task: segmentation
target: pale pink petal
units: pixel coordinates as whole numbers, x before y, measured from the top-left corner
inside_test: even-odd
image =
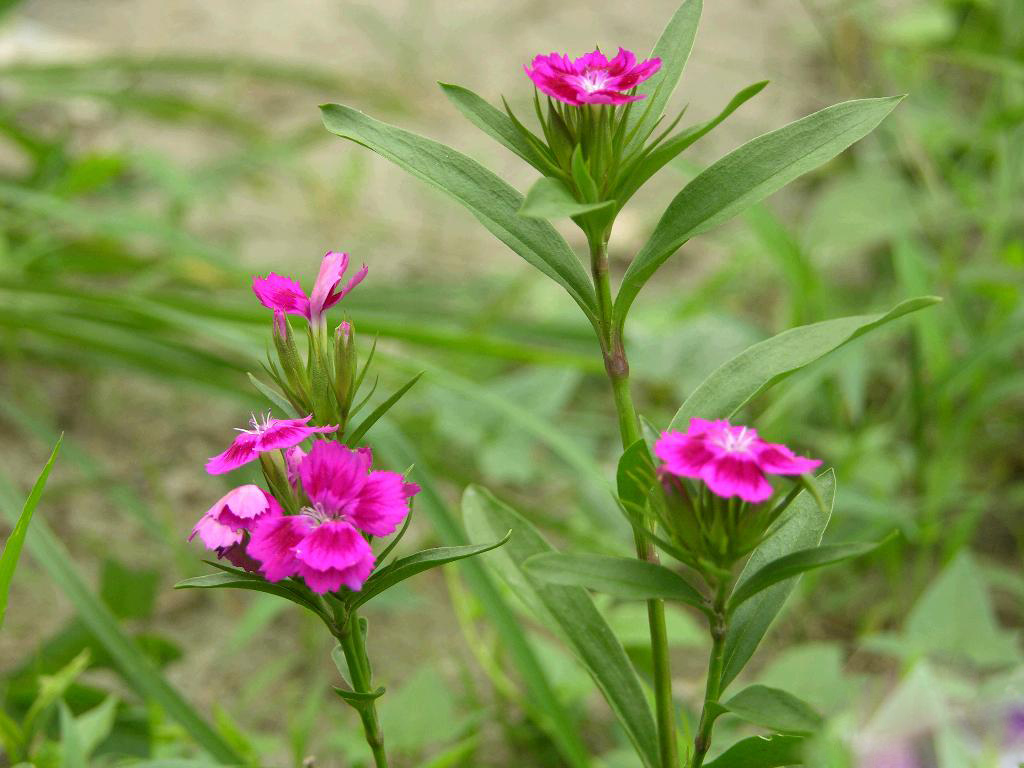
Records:
[[[235,529],[220,522],[208,514],[202,516],[195,526],[188,540],[192,541],[197,535],[208,550],[216,550],[236,544],[242,540],[243,532],[239,529]]]
[[[388,536],[404,521],[409,511],[408,500],[420,490],[417,485],[405,482],[401,474],[388,471],[375,471],[370,473],[357,498],[346,510],[346,516],[359,529],[374,536]]]
[[[260,569],[269,581],[279,581],[294,575],[298,564],[295,550],[311,531],[312,522],[304,515],[294,515],[266,519],[257,525],[251,535],[247,553],[261,564]]]
[[[736,497],[751,503],[757,503],[767,500],[772,494],[772,489],[755,461],[750,457],[732,455],[716,459],[706,465],[701,473],[701,478],[712,492],[719,496],[727,498]]]
[[[301,315],[309,319],[310,315],[310,302],[298,282],[286,277],[271,272],[267,277],[256,276],[253,280],[252,289],[263,305],[273,310],[289,314]]]
[[[324,304],[324,309],[331,307],[358,285],[368,275],[368,267],[364,264],[348,282],[336,293],[329,297],[328,301]]]
[[[347,253],[330,251],[325,254],[309,300],[312,321],[316,322],[328,306],[331,295],[340,281],[348,265],[349,258]]]
[[[299,481],[299,466],[307,453],[298,445],[288,448],[285,452],[285,461],[288,481],[293,488],[297,488]]]

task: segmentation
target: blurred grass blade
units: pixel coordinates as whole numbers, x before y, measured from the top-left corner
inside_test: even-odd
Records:
[[[178,693],[123,631],[110,611],[90,590],[77,572],[67,551],[43,520],[37,520],[25,542],[35,560],[45,568],[73,605],[79,617],[105,648],[124,677],[142,697],[159,705],[190,734],[196,743],[222,764],[236,765],[244,761],[235,751]],[[0,500],[5,516],[13,522],[16,518],[13,501],[14,491],[9,479],[0,473]]]
[[[633,301],[645,283],[670,256],[689,239],[722,223],[796,179],[834,157],[875,128],[903,97],[848,101],[832,106],[750,141],[723,157],[694,178],[669,204],[650,237],[627,269],[615,305],[616,322],[621,327]]]
[[[560,702],[552,684],[534,648],[525,633],[522,621],[505,599],[488,572],[475,557],[461,562],[460,571],[470,589],[476,597],[500,640],[504,654],[517,671],[525,693],[523,705],[533,720],[548,736],[568,765],[574,768],[587,768],[591,763],[587,748],[581,738],[577,724]],[[463,546],[470,542],[458,520],[452,515],[428,471],[428,465],[412,443],[386,419],[375,431],[372,443],[376,452],[386,457],[388,463],[395,466],[414,466],[412,477],[421,487],[421,493],[417,495],[417,508],[430,519],[432,528],[446,545]]]
[[[781,519],[779,526],[750,556],[737,581],[736,591],[745,590],[745,584],[766,565],[796,551],[818,546],[830,519],[835,493],[835,475],[832,469],[815,478],[820,491],[827,504],[824,511],[806,490],[801,491]],[[799,575],[795,575],[758,593],[737,608],[730,619],[725,640],[723,671],[721,686],[722,692],[733,681],[751,657],[773,621],[796,585]]]
[[[596,324],[596,295],[589,277],[577,256],[558,232],[547,222],[517,216],[524,199],[519,193],[496,175],[470,158],[444,145],[379,121],[353,109],[335,104],[321,106],[324,123],[329,131],[366,147],[398,165],[411,174],[451,196],[463,205],[494,235],[532,265],[564,287],[592,322]]]
[[[535,528],[516,512],[482,488],[470,485],[463,497],[463,512],[465,524],[472,540],[491,541],[503,531],[512,530],[512,536],[508,543],[488,556],[490,563],[501,575],[513,590],[533,611],[538,619],[563,637],[588,671],[626,732],[644,766],[654,768],[660,764],[657,734],[651,710],[636,673],[623,647],[602,616],[585,590],[581,588],[548,584],[532,577],[524,568],[525,561],[533,556],[554,551]]]
[[[55,462],[63,441],[63,434],[58,439],[48,460],[25,502],[12,532],[8,538],[0,555],[0,630],[3,626],[12,580],[35,509],[41,497],[51,470]]]
[[[672,17],[652,50],[651,58],[660,58],[662,63],[659,71],[637,89],[638,93],[646,94],[647,98],[633,105],[627,124],[627,135],[633,131],[637,142],[642,141],[654,129],[681,77],[694,43],[702,11],[702,0],[684,0]]]
[[[791,329],[752,346],[718,368],[687,398],[671,422],[670,429],[684,429],[693,416],[708,419],[729,418],[755,397],[806,366],[868,332],[905,315],[932,305],[941,300],[936,297],[920,297],[902,302],[886,313],[839,318]]]

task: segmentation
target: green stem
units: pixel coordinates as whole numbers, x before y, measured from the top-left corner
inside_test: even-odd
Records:
[[[710,630],[712,641],[712,649],[709,663],[705,695],[700,721],[694,743],[694,753],[690,768],[701,768],[711,744],[714,722],[721,713],[718,704],[721,693],[724,662],[724,647],[727,628],[727,619],[724,605],[728,586],[727,580],[722,579],[717,589],[711,619]]]
[[[621,334],[614,320],[608,268],[607,242],[591,239],[592,270],[597,291],[600,326],[600,342],[616,408],[623,450],[642,438],[639,419],[631,396],[628,363]],[[647,604],[652,656],[656,715],[662,768],[676,768],[679,764],[675,716],[664,604],[662,600],[649,600]],[[659,561],[657,552],[647,536],[638,530],[634,530],[634,540],[638,559],[654,563]]]
[[[365,641],[356,610],[352,610],[344,629],[336,635],[344,654],[349,670],[353,689],[360,693],[369,693],[373,691],[370,665],[365,646]],[[388,768],[388,761],[384,745],[383,734],[374,699],[360,704],[356,708],[362,721],[365,739],[373,755],[376,768]]]

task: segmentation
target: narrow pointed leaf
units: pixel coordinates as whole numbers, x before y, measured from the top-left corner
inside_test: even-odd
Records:
[[[470,211],[488,230],[528,262],[564,287],[593,323],[596,316],[596,296],[590,279],[573,250],[549,223],[516,215],[524,200],[519,193],[493,173],[470,158],[447,146],[373,119],[358,111],[339,105],[326,105],[321,107],[324,124],[329,131],[369,148],[420,179],[450,195]]]
[[[539,219],[560,219],[612,208],[616,203],[612,200],[594,203],[579,203],[560,180],[548,177],[542,177],[529,189],[519,213],[520,216]]]
[[[550,552],[531,556],[523,564],[529,574],[549,584],[581,587],[628,600],[642,600],[661,599],[682,602],[706,612],[708,603],[699,592],[681,576],[664,566],[631,558],[588,554],[574,554]]]
[[[694,178],[672,201],[662,216],[651,236],[628,268],[615,304],[617,322],[621,325],[635,297],[654,272],[687,240],[720,224],[773,193],[798,177],[831,159],[874,129],[903,97],[891,97],[850,101],[834,105],[744,144],[718,161]]]
[[[410,388],[416,384],[424,373],[420,372],[415,375],[370,413],[345,439],[346,444],[353,446],[357,444],[380,418],[384,416],[404,395]]]
[[[549,173],[552,164],[544,159],[507,114],[492,105],[475,93],[461,86],[444,83],[439,83],[445,94],[467,119],[501,144],[542,173]]]
[[[563,637],[591,675],[632,742],[644,766],[654,768],[659,765],[657,736],[652,714],[636,673],[621,644],[594,605],[589,595],[582,588],[545,584],[525,571],[524,563],[531,556],[554,551],[535,528],[517,513],[483,489],[471,486],[463,496],[463,513],[466,526],[472,539],[492,539],[500,531],[512,530],[512,536],[507,545],[489,556],[489,562],[542,621]]]
[[[652,50],[651,57],[660,58],[662,63],[659,71],[638,88],[638,93],[646,94],[646,98],[633,104],[627,125],[627,136],[631,131],[638,141],[649,134],[665,110],[667,104],[679,81],[693,46],[702,12],[702,0],[683,0]]]
[[[767,85],[769,81],[760,81],[745,88],[735,95],[717,116],[710,120],[690,128],[665,141],[648,154],[638,159],[634,167],[628,173],[627,183],[617,190],[615,195],[622,205],[649,179],[662,168],[680,154],[714,129],[747,101],[762,91]]]
[[[260,592],[277,596],[286,599],[312,611],[317,612],[310,600],[282,583],[273,583],[256,576],[240,575],[228,572],[219,572],[182,580],[174,585],[174,589],[240,589]]]
[[[746,582],[765,565],[793,552],[818,545],[830,518],[835,492],[835,473],[831,469],[815,479],[821,494],[827,504],[827,510],[822,510],[807,490],[801,491],[779,522],[777,530],[752,553],[739,577],[736,590],[743,589]],[[798,574],[763,590],[738,607],[729,621],[725,642],[722,687],[723,692],[748,662],[773,621],[796,585]]]
[[[362,590],[356,594],[352,602],[353,607],[358,607],[396,584],[424,571],[444,565],[448,563],[472,557],[494,549],[506,543],[510,535],[510,531],[501,539],[485,544],[436,548],[425,550],[397,560],[389,566],[374,574],[364,585]]]
[[[25,501],[17,521],[0,554],[0,627],[2,629],[11,585],[13,578],[34,512],[45,488],[46,483],[63,441],[63,435],[60,435],[48,460]]]
[[[803,368],[866,333],[905,315],[937,303],[940,299],[933,297],[920,297],[902,302],[886,313],[839,318],[791,329],[750,347],[718,368],[693,391],[673,418],[670,429],[684,428],[694,416],[708,419],[729,418],[757,396]]]
[[[809,734],[816,732],[823,724],[823,718],[813,707],[794,695],[782,690],[762,685],[754,685],[742,690],[722,705],[730,713],[748,722],[782,733],[794,735]]]
[[[780,582],[802,573],[864,555],[878,548],[883,542],[871,542],[836,545],[828,545],[799,550],[784,556],[767,564],[747,579],[737,588],[729,599],[728,608],[730,612],[746,601],[762,591]]]
[[[780,768],[784,766],[802,765],[805,740],[799,737],[782,735],[776,735],[768,737],[756,736],[739,741],[714,760],[705,764],[704,768]]]

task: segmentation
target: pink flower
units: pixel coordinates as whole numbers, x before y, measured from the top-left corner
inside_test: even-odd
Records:
[[[229,448],[222,453],[209,459],[205,466],[209,474],[223,474],[239,467],[257,458],[260,453],[273,450],[286,449],[299,444],[315,433],[329,433],[337,430],[338,426],[306,426],[312,415],[299,419],[275,419],[267,415],[261,423],[254,415],[250,421],[251,429],[239,429],[240,433]]]
[[[617,55],[610,62],[599,49],[572,60],[565,54],[552,53],[546,56],[538,55],[532,61],[533,70],[527,65],[524,70],[540,91],[556,99],[574,106],[585,104],[606,104],[619,105],[645,98],[645,94],[629,94],[631,90],[655,74],[661,68],[661,59],[653,58],[638,62],[633,53],[620,47]]]
[[[339,286],[349,263],[349,254],[330,251],[324,257],[311,294],[307,296],[297,281],[271,272],[265,277],[255,276],[251,287],[263,305],[275,311],[275,326],[281,329],[283,320],[277,318],[277,313],[303,315],[311,324],[320,325],[325,311],[335,304],[364,279],[369,269],[364,265],[339,291]]]
[[[358,592],[375,566],[373,551],[365,535],[386,536],[393,532],[408,514],[410,498],[420,491],[417,485],[405,482],[401,475],[387,471],[372,471],[372,454],[368,448],[352,450],[337,442],[315,441],[308,454],[289,453],[289,461],[296,461],[298,481],[309,502],[297,515],[269,519],[254,529],[247,553],[260,562],[262,572],[270,582],[299,575],[313,591],[319,594],[336,591],[342,586]]]
[[[198,521],[188,539],[191,542],[197,535],[208,549],[216,551],[220,555],[243,541],[244,532],[251,531],[257,522],[265,518],[279,516],[283,513],[276,499],[254,484],[247,484],[233,489],[218,500]]]
[[[773,493],[764,473],[787,475],[805,474],[820,466],[820,460],[797,457],[787,446],[763,442],[752,428],[731,425],[725,420],[709,421],[693,417],[686,432],[664,432],[655,445],[655,455],[664,462],[662,470],[674,475],[702,480],[712,492],[721,497],[738,497],[746,502],[757,503],[767,500]]]

